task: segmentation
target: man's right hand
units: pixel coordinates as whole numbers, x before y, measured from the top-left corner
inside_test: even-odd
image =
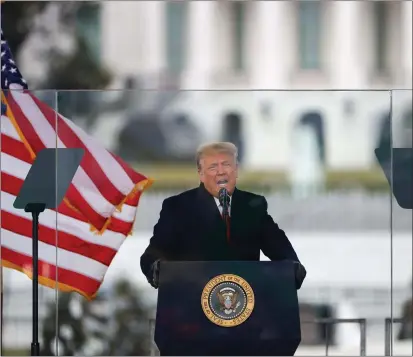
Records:
[[[295,271],[295,275],[296,289],[298,290],[300,289],[305,278],[307,274],[305,267],[299,262],[295,261],[294,264]]]
[[[149,273],[147,279],[151,286],[153,286],[156,290],[159,286],[159,276],[160,264],[160,260],[156,260],[152,265]]]

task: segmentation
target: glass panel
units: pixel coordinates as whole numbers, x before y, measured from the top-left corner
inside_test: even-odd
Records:
[[[279,109],[275,117],[261,117],[261,104],[253,92],[222,91],[202,92],[180,92],[160,110],[155,105],[151,112],[140,110],[141,101],[132,98],[149,98],[151,103],[156,103],[166,95],[161,92],[95,92],[91,95],[63,91],[58,94],[58,103],[72,103],[58,110],[94,139],[100,154],[93,152],[84,167],[85,173],[99,185],[108,185],[107,174],[119,185],[119,168],[102,173],[107,167],[101,146],[120,156],[139,173],[156,179],[154,186],[141,197],[132,235],[124,241],[126,213],[135,211],[130,207],[115,215],[102,235],[90,232],[90,222],[81,221],[89,217],[97,227],[102,221],[99,216],[84,210],[82,218],[67,227],[65,213],[58,214],[58,240],[62,243],[70,230],[77,229],[70,238],[72,246],[58,256],[59,276],[63,279],[63,268],[67,262],[67,254],[74,255],[68,270],[79,274],[72,284],[92,294],[106,275],[96,298],[89,302],[78,294],[59,292],[59,355],[77,354],[92,355],[138,355],[154,353],[151,323],[155,315],[157,292],[148,283],[140,269],[139,259],[147,246],[164,198],[197,186],[199,181],[194,160],[195,149],[202,143],[227,138],[239,146],[241,166],[238,188],[264,195],[268,203],[268,212],[286,233],[309,275],[299,293],[302,324],[302,341],[296,355],[324,355],[329,341],[328,353],[360,355],[360,327],[355,323],[327,325],[314,323],[315,318],[367,319],[367,350],[369,354],[384,355],[384,319],[391,315],[390,188],[375,158],[374,148],[380,147],[384,155],[390,156],[390,142],[385,134],[390,110],[390,93],[385,91],[359,92],[261,92],[259,98]],[[102,196],[114,207],[121,196],[112,197],[112,186],[99,186],[96,198],[89,202],[95,211],[104,208]],[[64,125],[59,124],[59,138],[71,141]],[[80,257],[69,253],[71,249],[79,251]],[[47,335],[50,344],[56,336]],[[124,221],[116,229],[115,222]],[[52,308],[47,316],[55,316]],[[117,250],[116,259],[110,261]],[[121,233],[112,232],[121,228]]]
[[[239,188],[265,195],[269,206],[268,211],[288,236],[308,272],[308,277],[299,293],[302,318],[302,342],[296,355],[325,354],[325,326],[310,324],[315,317],[367,318],[367,350],[369,354],[384,355],[384,318],[391,316],[390,273],[391,262],[390,219],[390,189],[376,162],[373,149],[379,147],[384,156],[391,157],[386,132],[389,127],[390,97],[388,92],[262,92],[267,102],[284,103],[281,113],[270,120],[260,120],[260,104],[251,92],[180,92],[167,107],[149,115],[118,104],[123,98],[140,97],[139,92],[95,92],[90,97],[59,91],[58,102],[66,103],[65,96],[82,99],[81,105],[72,99],[72,105],[58,110],[72,121],[57,123],[59,137],[66,146],[81,146],[86,140],[89,150],[100,150],[84,160],[94,160],[103,167],[101,172],[93,161],[84,161],[83,171],[98,185],[107,184],[102,173],[105,167],[102,146],[122,156],[126,163],[142,174],[156,178],[156,185],[141,197],[133,235],[123,242],[129,226],[123,214],[128,214],[129,208],[115,214],[102,236],[90,231],[90,222],[101,229],[102,220],[79,204],[79,197],[74,190],[67,196],[80,212],[75,212],[71,206],[62,206],[57,218],[57,281],[90,294],[95,293],[105,274],[105,279],[95,299],[89,302],[78,294],[40,288],[40,337],[44,354],[127,355],[142,355],[150,353],[149,320],[154,317],[156,291],[150,287],[141,273],[138,259],[146,247],[153,227],[157,220],[162,202],[166,197],[197,185],[198,179],[192,156],[200,143],[226,137],[225,128],[229,129],[242,152]],[[9,269],[3,269],[4,304],[3,309],[3,354],[27,353],[31,340],[31,281],[22,274]],[[406,253],[412,251],[406,246],[405,211],[398,211],[393,201],[393,310],[395,317],[407,290],[403,285],[412,269]],[[329,353],[359,355],[360,338],[357,325],[338,324],[328,330]],[[6,261],[8,231],[6,198],[2,198],[2,260]],[[226,125],[228,103],[238,103],[236,133],[233,125]],[[2,118],[2,176],[9,174],[4,158],[7,141],[4,136],[6,120]],[[37,97],[53,107],[54,96],[52,92],[35,92]],[[120,197],[106,197],[113,191],[101,189],[100,194],[115,207]],[[104,173],[118,183],[119,176],[114,169]],[[103,208],[97,197],[88,205],[96,209]],[[96,141],[96,147],[79,131],[78,126]],[[164,93],[146,92],[153,102]],[[393,341],[398,353],[404,353],[403,345]],[[7,195],[7,181],[2,177],[2,192]],[[41,273],[53,275],[53,264]],[[93,108],[93,112],[86,110],[79,114],[76,107]],[[393,94],[393,121],[397,101]],[[72,144],[74,133],[82,140]],[[44,230],[39,238],[42,242],[47,238]],[[56,349],[56,335],[61,342]],[[48,253],[42,247],[39,255]],[[58,318],[58,333],[54,327]],[[119,253],[111,260],[120,245]]]
[[[58,136],[66,146],[82,147],[87,151],[80,167],[82,174],[78,178],[78,192],[70,192],[67,197],[72,207],[64,212],[60,212],[58,222],[59,242],[66,243],[58,257],[61,282],[71,287],[73,292],[59,292],[58,338],[59,342],[58,355],[148,355],[150,351],[150,318],[154,317],[153,306],[156,301],[153,290],[147,288],[148,284],[139,271],[140,241],[133,236],[124,241],[132,228],[137,206],[146,178],[132,171],[128,164],[138,172],[147,172],[145,164],[153,164],[165,154],[163,138],[165,133],[159,129],[159,117],[157,113],[142,114],[140,104],[147,106],[146,99],[153,103],[160,98],[157,92],[142,94],[136,91],[107,91],[60,91],[58,97],[59,111],[69,119],[59,122]],[[51,344],[56,336],[48,335],[46,343]],[[108,150],[114,154],[120,154],[126,161],[119,161],[119,157],[110,155]],[[111,262],[120,246],[116,259]],[[49,316],[53,316],[54,311],[49,311]],[[145,295],[149,292],[150,299]]]
[[[287,233],[308,271],[308,278],[299,292],[300,301],[302,305],[302,342],[297,354],[308,355],[315,352],[308,346],[315,343],[317,354],[324,354],[323,345],[326,339],[330,339],[329,353],[360,355],[360,333],[357,324],[339,324],[332,326],[328,335],[321,324],[316,330],[313,325],[303,323],[316,317],[351,318],[367,318],[367,350],[369,354],[383,354],[384,348],[383,338],[384,319],[390,311],[390,232],[389,228],[390,208],[389,188],[376,162],[374,151],[379,141],[382,116],[390,111],[390,98],[388,92],[327,92],[290,92],[269,94],[274,102],[283,103],[282,113],[279,120],[273,119],[273,129],[266,128],[273,136],[273,142],[265,142],[264,135],[256,138],[262,146],[255,152],[255,160],[260,160],[262,169],[270,170],[271,166],[288,179],[286,189],[282,190],[279,183],[275,184],[270,192],[266,193],[270,213]],[[379,144],[385,154],[389,154],[390,144],[384,141]],[[269,152],[267,162],[262,158],[265,152]],[[372,243],[375,247],[374,255],[370,253]],[[251,143],[248,150],[251,156]]]
[[[393,294],[392,313],[393,323],[387,326],[391,332],[393,342],[390,346],[392,355],[412,355],[412,268],[412,189],[413,185],[412,178],[413,163],[412,148],[412,90],[393,90],[392,95],[391,128],[392,148],[391,166],[392,202],[392,264]]]
[[[34,160],[41,150],[46,147],[53,148],[56,142],[55,131],[56,116],[52,113],[47,113],[46,105],[53,109],[56,108],[56,91],[33,91],[32,93],[40,102],[33,100],[29,95],[17,90],[6,91],[2,100],[6,105],[7,110],[1,119],[1,241],[2,283],[2,303],[1,307],[2,325],[2,355],[30,355],[30,349],[32,341],[32,308],[33,304],[32,293],[32,280],[28,277],[32,275],[32,216],[21,209],[14,209],[13,203]],[[55,232],[56,214],[54,210],[46,210],[39,217],[38,268],[40,285],[38,289],[38,326],[39,338],[44,330],[53,331],[56,327],[56,293],[54,289],[56,257],[56,236]],[[53,317],[47,316],[47,311],[54,311]],[[54,176],[53,171],[46,174]]]

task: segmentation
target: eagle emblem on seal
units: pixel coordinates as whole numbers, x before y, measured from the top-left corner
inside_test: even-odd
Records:
[[[235,313],[241,303],[238,300],[238,292],[232,288],[228,287],[225,287],[217,292],[217,294],[221,307],[220,305],[220,310],[226,314],[227,315],[232,314],[230,313]]]

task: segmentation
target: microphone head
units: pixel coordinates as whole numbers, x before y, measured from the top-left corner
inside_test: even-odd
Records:
[[[221,188],[219,191],[219,198],[218,196],[219,201],[222,206],[226,206],[228,204],[229,200],[229,194],[226,188]]]

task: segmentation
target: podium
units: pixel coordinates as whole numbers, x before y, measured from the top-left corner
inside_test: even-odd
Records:
[[[269,356],[290,356],[294,354],[301,340],[298,298],[295,283],[293,263],[286,261],[264,261],[228,261],[224,262],[162,262],[160,268],[160,280],[155,331],[155,341],[162,355],[175,356],[179,355],[206,356],[227,355],[250,356],[254,355]]]

